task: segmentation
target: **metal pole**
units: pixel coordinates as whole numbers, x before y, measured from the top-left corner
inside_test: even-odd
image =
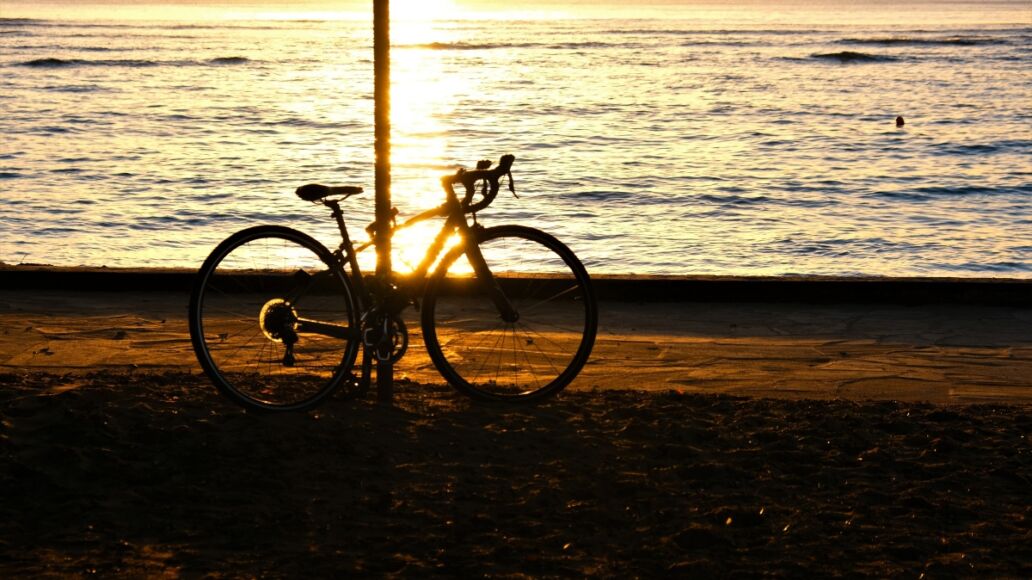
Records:
[[[388,280],[392,269],[390,247],[391,178],[390,173],[390,63],[389,0],[373,0],[374,40],[374,96],[375,138],[375,216],[377,224],[375,235],[375,243],[377,258],[376,274],[379,280]],[[393,396],[393,367],[391,361],[377,361],[377,400],[382,403],[391,403]]]

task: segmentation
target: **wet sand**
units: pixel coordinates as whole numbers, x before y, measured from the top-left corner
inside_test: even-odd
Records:
[[[557,399],[534,407],[514,409],[473,403],[444,386],[416,341],[401,366],[394,407],[337,398],[310,414],[255,417],[219,397],[195,366],[185,326],[186,297],[179,293],[44,292],[0,292],[0,576],[217,576],[384,575],[603,576],[802,575],[1030,577],[1032,568],[1032,311],[1026,308],[965,305],[644,304],[605,302],[597,351],[583,375]]]

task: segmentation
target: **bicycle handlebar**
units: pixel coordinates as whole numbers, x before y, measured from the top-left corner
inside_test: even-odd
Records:
[[[469,171],[461,169],[454,174],[442,177],[442,184],[448,192],[454,194],[453,184],[461,184],[465,187],[465,196],[462,202],[465,212],[476,212],[488,206],[496,197],[500,188],[500,178],[508,174],[510,190],[515,194],[511,173],[511,167],[515,159],[514,155],[508,154],[500,158],[498,166],[493,169],[486,169],[490,165],[490,161],[478,163],[478,169]],[[482,191],[483,199],[474,204],[470,204],[476,191],[475,183],[482,180],[486,181],[488,186]]]

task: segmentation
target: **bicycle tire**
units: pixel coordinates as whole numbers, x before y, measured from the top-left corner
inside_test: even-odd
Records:
[[[312,408],[332,394],[348,375],[358,353],[358,309],[351,283],[330,252],[314,238],[293,229],[278,226],[257,226],[237,232],[218,245],[200,267],[188,310],[191,341],[201,367],[221,393],[246,408],[261,411],[300,411]],[[310,330],[319,322],[339,337]]]
[[[513,322],[503,320],[486,284],[461,270],[472,269],[469,259],[458,261],[467,251],[461,244],[446,255],[429,281],[424,296],[421,321],[425,345],[432,362],[444,378],[457,389],[474,398],[495,401],[535,401],[557,394],[574,379],[586,363],[594,344],[598,323],[598,306],[589,275],[583,265],[570,249],[552,236],[539,230],[521,226],[499,226],[479,231],[477,238],[478,247],[500,288],[519,314]]]

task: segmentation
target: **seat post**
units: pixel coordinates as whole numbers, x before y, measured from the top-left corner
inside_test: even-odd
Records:
[[[338,200],[325,199],[321,202],[331,210],[331,214],[335,219],[342,237],[346,239],[348,237],[342,211]]]

